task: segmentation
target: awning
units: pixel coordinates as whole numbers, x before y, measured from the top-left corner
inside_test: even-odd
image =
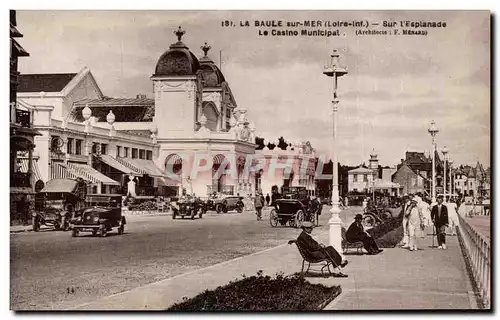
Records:
[[[213,163],[214,165],[218,165],[222,164],[225,158],[225,156],[221,154],[218,154],[213,157]]]
[[[51,180],[56,179],[76,179],[79,177],[78,176],[68,170],[67,169],[62,163],[52,163],[51,166],[51,174],[50,176]]]
[[[36,160],[32,160],[32,185],[35,185],[36,181],[41,180],[41,175],[38,167],[38,163]],[[20,165],[20,171],[24,173],[28,173],[29,161],[29,159],[19,159],[18,157],[18,162]]]
[[[170,155],[166,157],[165,164],[166,165],[182,165],[182,158],[177,154],[170,154]]]
[[[86,164],[82,164],[68,163],[67,167],[69,171],[80,177],[85,180],[90,181],[93,183],[102,183],[106,185],[111,185],[120,186],[120,183],[108,177],[97,170]]]
[[[139,159],[125,158],[117,158],[118,162],[141,174],[146,174],[153,177],[165,177],[164,173],[160,170],[152,160]]]
[[[67,193],[72,193],[75,189],[77,185],[78,182],[76,180],[66,179],[52,179],[47,182],[45,186],[40,192],[45,192],[54,193],[58,192]]]
[[[129,174],[140,175],[139,171],[135,170],[134,170],[128,166],[123,164],[112,157],[108,155],[101,155],[100,158],[103,162],[112,167],[126,174]]]

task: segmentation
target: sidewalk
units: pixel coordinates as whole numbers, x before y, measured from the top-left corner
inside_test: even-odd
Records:
[[[398,309],[469,309],[474,308],[472,295],[457,237],[447,237],[448,250],[439,250],[431,247],[431,236],[426,239],[419,239],[420,251],[412,252],[400,248],[386,249],[382,254],[375,256],[346,254],[349,264],[344,270],[348,278],[331,278],[308,277],[309,282],[327,285],[341,285],[343,293],[324,309],[329,310]],[[184,297],[191,298],[207,289],[213,289],[245,275],[255,275],[260,269],[267,275],[273,276],[279,272],[290,274],[300,271],[302,259],[295,245],[284,244],[277,247],[212,266],[120,293],[89,303],[75,307],[74,310],[164,310]],[[317,237],[324,243],[328,243],[328,233],[323,233]]]
[[[33,229],[32,225],[22,225],[24,226],[19,225],[17,226],[10,226],[10,233],[15,233],[28,232],[32,232],[33,230]],[[42,225],[41,227],[40,225],[40,231],[41,231],[53,228],[51,227]]]

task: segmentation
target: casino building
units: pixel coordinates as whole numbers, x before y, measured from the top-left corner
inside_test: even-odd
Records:
[[[79,73],[59,74],[28,74],[20,76],[20,86],[17,102],[34,110],[34,127],[42,134],[35,137],[34,164],[39,175],[40,185],[53,178],[68,177],[81,177],[89,182],[93,192],[144,195],[179,195],[185,192],[202,196],[215,191],[230,194],[253,194],[260,189],[265,193],[270,193],[273,185],[305,186],[312,195],[315,189],[314,172],[316,161],[312,147],[305,144],[282,150],[256,150],[255,137],[255,125],[249,120],[248,111],[243,107],[238,106],[225,77],[208,55],[210,47],[207,43],[202,47],[203,55],[198,59],[181,40],[185,32],[180,28],[175,32],[177,39],[159,59],[151,78],[153,89],[153,100],[140,93],[134,98],[113,98],[104,95],[89,69],[84,67]],[[248,163],[248,155],[264,159],[262,169],[245,175],[245,164],[256,166],[254,162]],[[198,173],[195,178],[191,173],[194,165],[206,161],[207,156],[211,165],[210,169]],[[273,175],[266,174],[273,166],[272,161],[279,163]],[[223,169],[236,173],[218,175]]]

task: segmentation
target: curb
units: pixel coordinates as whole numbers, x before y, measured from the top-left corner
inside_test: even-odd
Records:
[[[25,228],[27,229],[15,230],[11,230],[10,232],[11,234],[20,233],[29,232],[33,232],[33,229],[31,228]],[[41,226],[40,231],[42,230],[46,230],[51,229],[50,227],[46,227],[42,228]]]

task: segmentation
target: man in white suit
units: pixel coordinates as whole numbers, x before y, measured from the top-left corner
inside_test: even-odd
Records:
[[[413,195],[411,194],[409,195],[404,195],[403,200],[402,211],[403,219],[402,223],[403,229],[403,238],[401,242],[401,244],[402,248],[409,248],[409,244],[408,223],[408,217],[409,213],[408,209],[411,203],[411,202]]]

